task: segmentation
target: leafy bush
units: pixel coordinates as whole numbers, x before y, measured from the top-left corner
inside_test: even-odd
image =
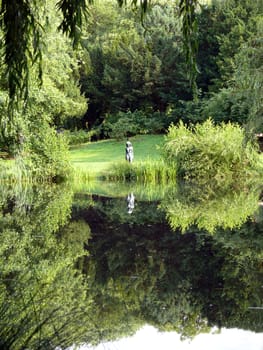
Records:
[[[88,131],[82,130],[77,130],[71,131],[67,130],[63,131],[63,133],[67,140],[70,146],[71,145],[77,145],[85,143],[90,142],[93,136],[94,137],[97,133],[96,129]]]
[[[127,136],[131,136],[135,135],[139,133],[139,129],[137,125],[130,119],[126,116],[121,118],[117,121],[115,123],[107,122],[103,125],[103,133],[104,135],[114,139],[121,140],[127,137]]]
[[[23,164],[26,173],[35,178],[45,180],[49,179],[66,178],[71,172],[71,168],[69,160],[69,154],[67,141],[63,134],[59,134],[44,121],[39,128],[35,128],[28,137],[26,137],[21,156],[21,164]]]
[[[175,162],[178,176],[187,179],[192,179],[201,183],[210,180],[221,181],[229,183],[245,177],[255,170],[259,165],[259,156],[256,146],[253,146],[249,141],[245,141],[245,136],[244,131],[240,126],[229,123],[225,124],[215,125],[210,119],[202,124],[197,124],[192,129],[188,128],[181,122],[177,126],[171,125],[168,132],[163,149],[165,158],[170,162]]]
[[[247,120],[250,112],[251,104],[251,97],[245,96],[241,92],[235,91],[230,88],[226,89],[223,89],[219,92],[203,103],[203,107],[202,114],[205,119],[212,117],[215,122],[229,122],[227,121],[235,122],[240,124],[244,124]]]
[[[167,117],[168,122],[169,120],[169,125],[167,125],[166,129],[168,128],[171,123],[177,124],[179,121],[183,121],[186,124],[190,124],[190,123],[194,124],[198,122],[202,122],[205,120],[202,114],[202,108],[203,104],[202,100],[198,100],[188,101],[178,100],[169,111]]]
[[[162,209],[166,211],[166,216],[170,225],[173,230],[180,229],[184,232],[189,229],[192,225],[196,225],[200,230],[204,229],[211,233],[215,232],[217,228],[221,227],[224,229],[233,229],[241,226],[249,217],[255,213],[258,208],[258,199],[260,191],[258,184],[252,185],[247,183],[244,190],[243,186],[240,188],[229,188],[225,190],[221,188],[212,188],[208,185],[202,186],[184,186],[178,186],[165,197],[161,204]]]
[[[105,120],[101,128],[103,133],[105,137],[115,138],[120,140],[125,138],[128,136],[133,136],[137,134],[153,134],[160,133],[164,132],[168,125],[166,119],[165,115],[159,112],[154,112],[149,115],[142,111],[137,110],[133,112],[130,111],[126,112],[119,112],[116,114],[108,116]]]

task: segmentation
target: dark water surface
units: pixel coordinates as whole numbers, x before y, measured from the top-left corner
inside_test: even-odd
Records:
[[[119,186],[102,183],[93,188],[74,188],[68,185],[15,186],[2,188],[0,199],[0,349],[46,349],[65,348],[78,343],[96,345],[130,336],[146,325],[150,325],[163,332],[175,331],[184,339],[193,339],[200,334],[208,333],[213,329],[235,329],[252,331],[256,337],[263,334],[263,221],[262,208],[259,204],[260,190],[251,188],[227,191],[215,191],[210,188],[201,189],[191,186],[175,187]]]

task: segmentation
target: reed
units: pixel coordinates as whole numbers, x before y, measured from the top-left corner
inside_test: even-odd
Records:
[[[214,181],[221,185],[226,183],[230,186],[237,181],[242,182],[248,177],[262,176],[262,161],[257,149],[249,140],[246,140],[245,132],[243,128],[236,124],[226,123],[222,123],[217,125],[210,119],[201,124],[197,124],[191,128],[181,122],[176,126],[171,124],[168,131],[163,150],[164,157],[168,163],[176,164],[178,178],[186,180],[194,181],[199,184],[204,184],[210,181]]]
[[[128,182],[136,181],[137,182],[151,184],[165,184],[177,181],[176,180],[176,171],[174,167],[168,165],[162,160],[151,160],[149,159],[147,160],[131,164],[125,161],[114,164],[109,170],[108,174],[105,175],[106,179],[111,181]]]
[[[24,159],[20,156],[18,156],[14,159],[10,160],[0,160],[0,183],[8,183],[12,184],[17,183],[43,183],[60,182],[68,179],[66,177],[61,178],[54,176],[48,176],[40,172],[36,174],[34,169],[31,165],[29,161]],[[73,174],[73,167],[68,176],[68,178]]]
[[[74,168],[73,170],[66,179],[66,181],[72,182],[75,183],[81,183],[85,184],[90,182],[94,177],[91,172],[88,171],[80,168]]]
[[[19,160],[0,160],[0,182],[5,183],[19,183],[23,181],[24,182],[32,182],[32,177],[24,168],[20,163]]]

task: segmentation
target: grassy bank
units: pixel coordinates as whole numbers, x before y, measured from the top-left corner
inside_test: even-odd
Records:
[[[125,160],[125,141],[109,140],[104,140],[96,142],[89,143],[72,148],[70,152],[70,159],[73,166],[78,173],[88,173],[92,177],[105,175],[110,168],[115,164]],[[130,138],[134,148],[134,164],[148,160],[156,160],[160,159],[160,152],[159,147],[162,143],[164,139],[164,135],[140,135]]]
[[[176,178],[176,170],[174,166],[169,166],[162,160],[153,160],[149,158],[146,160],[131,164],[125,161],[118,162],[109,168],[108,172],[105,178],[112,181],[124,182],[137,181],[141,183],[156,184],[165,184],[173,182]]]

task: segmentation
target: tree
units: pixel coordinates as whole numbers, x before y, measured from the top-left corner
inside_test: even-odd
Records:
[[[248,108],[248,112],[247,123],[253,131],[257,131],[262,132],[262,128],[263,124],[262,120],[263,114],[262,108],[263,102],[263,91],[262,86],[263,82],[262,77],[263,64],[262,61],[263,47],[261,39],[263,32],[263,20],[261,16],[255,19],[255,33],[251,34],[251,35],[246,43],[242,45],[240,52],[236,56],[236,67],[233,78],[234,82],[233,87],[235,94],[239,93],[247,104]]]
[[[39,76],[42,72],[41,66],[42,54],[41,46],[42,42],[42,28],[38,20],[40,13],[43,9],[43,3],[37,0],[30,1],[26,0],[1,0],[0,15],[1,15],[0,26],[3,31],[3,51],[4,61],[8,75],[8,85],[9,95],[12,101],[18,96],[28,97],[28,76],[30,64],[37,62],[39,63]],[[76,45],[80,36],[80,30],[83,20],[83,16],[88,16],[86,0],[77,1],[73,0],[61,0],[57,2],[57,7],[62,14],[61,22],[58,28],[68,35],[73,40],[73,44]],[[180,10],[180,14],[183,19],[183,31],[186,42],[187,59],[193,68],[194,61],[193,58],[194,55],[195,41],[192,36],[195,22],[195,9],[197,5],[197,1],[181,0],[179,4]],[[141,0],[140,5],[142,15],[146,11],[150,3],[150,0]],[[116,0],[121,7],[128,2],[122,0]],[[133,6],[137,6],[137,0],[130,0]],[[92,0],[88,0],[89,5]]]
[[[198,44],[197,62],[200,73],[197,78],[198,87],[202,89],[202,93],[213,92],[217,92],[219,89],[228,87],[232,79],[235,69],[235,56],[239,51],[242,45],[247,41],[250,36],[256,29],[255,23],[262,13],[262,4],[260,1],[244,0],[238,1],[234,0],[226,1],[221,1],[215,0],[209,5],[203,5],[201,11],[197,13],[198,29]]]
[[[9,123],[7,95],[7,80],[2,71],[0,71],[0,94],[2,98],[0,104],[0,118],[1,122],[0,147],[4,147],[10,154],[20,159],[28,176],[47,178],[65,177],[70,171],[69,163],[66,159],[68,151],[65,136],[57,133],[58,129],[65,125],[70,124],[72,120],[80,118],[85,112],[87,108],[87,101],[81,94],[78,84],[79,76],[77,58],[78,52],[74,51],[68,39],[56,30],[59,21],[55,14],[54,1],[46,1],[45,13],[39,13],[39,22],[44,30],[42,38],[47,43],[42,49],[42,85],[37,84],[37,71],[35,65],[29,69],[28,86],[30,90],[26,103],[22,102],[18,103],[18,107],[14,113],[12,123]],[[19,158],[18,154],[23,156]]]
[[[25,189],[20,187],[7,191],[1,191],[0,224],[1,245],[0,250],[0,259],[2,268],[0,279],[0,345],[1,349],[18,350],[23,348],[34,349],[53,349],[59,346],[63,349],[86,340],[87,328],[92,328],[93,324],[88,320],[91,313],[91,301],[86,293],[86,283],[80,271],[76,268],[78,260],[86,255],[84,244],[87,237],[82,235],[83,241],[77,244],[65,238],[64,242],[56,237],[56,232],[68,223],[73,192],[68,188],[63,186],[47,186],[37,186],[37,191],[30,186]],[[5,211],[10,213],[5,215]]]
[[[82,91],[89,100],[89,108],[85,117],[92,128],[93,123],[101,124],[104,119],[108,119],[107,115],[116,115],[120,110],[124,112],[140,110],[151,119],[154,111],[160,111],[164,113],[179,100],[191,99],[192,95],[187,75],[187,69],[183,54],[183,43],[179,21],[176,19],[177,10],[172,4],[154,4],[149,12],[143,17],[144,28],[138,22],[137,18],[131,10],[123,11],[105,2],[91,8],[88,26],[86,32],[86,38],[83,43],[85,53],[82,60],[81,83]]]
[[[246,127],[250,137],[254,137],[255,131],[261,132],[262,124],[262,90],[261,86],[262,82],[262,63],[260,58],[262,54],[262,44],[260,39],[262,35],[262,17],[260,14],[260,6],[257,2],[247,1],[243,6],[234,10],[237,15],[236,19],[232,17],[230,9],[224,11],[226,17],[222,22],[232,26],[231,32],[239,33],[237,38],[230,37],[230,33],[224,33],[223,30],[219,31],[217,36],[219,41],[219,54],[215,60],[220,68],[218,77],[214,81],[214,85],[210,85],[210,91],[214,91],[203,104],[201,113],[204,118],[212,117],[214,121],[218,122],[225,121],[234,121]],[[231,45],[231,50],[236,50],[231,52],[225,49]],[[242,27],[243,34],[240,33]],[[221,89],[220,86],[226,86]],[[231,44],[234,40],[234,45]]]
[[[149,45],[143,36],[139,31],[134,18],[134,14],[130,11],[125,13],[112,5],[104,2],[99,6],[92,8],[90,27],[87,28],[87,38],[83,43],[86,53],[83,60],[83,68],[81,78],[81,84],[82,90],[90,101],[87,113],[87,117],[90,127],[96,119],[99,124],[107,114],[114,114],[121,110],[125,112],[128,110],[144,109],[151,108],[153,90],[159,77],[160,63],[157,56],[150,51]],[[85,64],[87,67],[85,72]],[[92,24],[96,22],[95,26]]]

